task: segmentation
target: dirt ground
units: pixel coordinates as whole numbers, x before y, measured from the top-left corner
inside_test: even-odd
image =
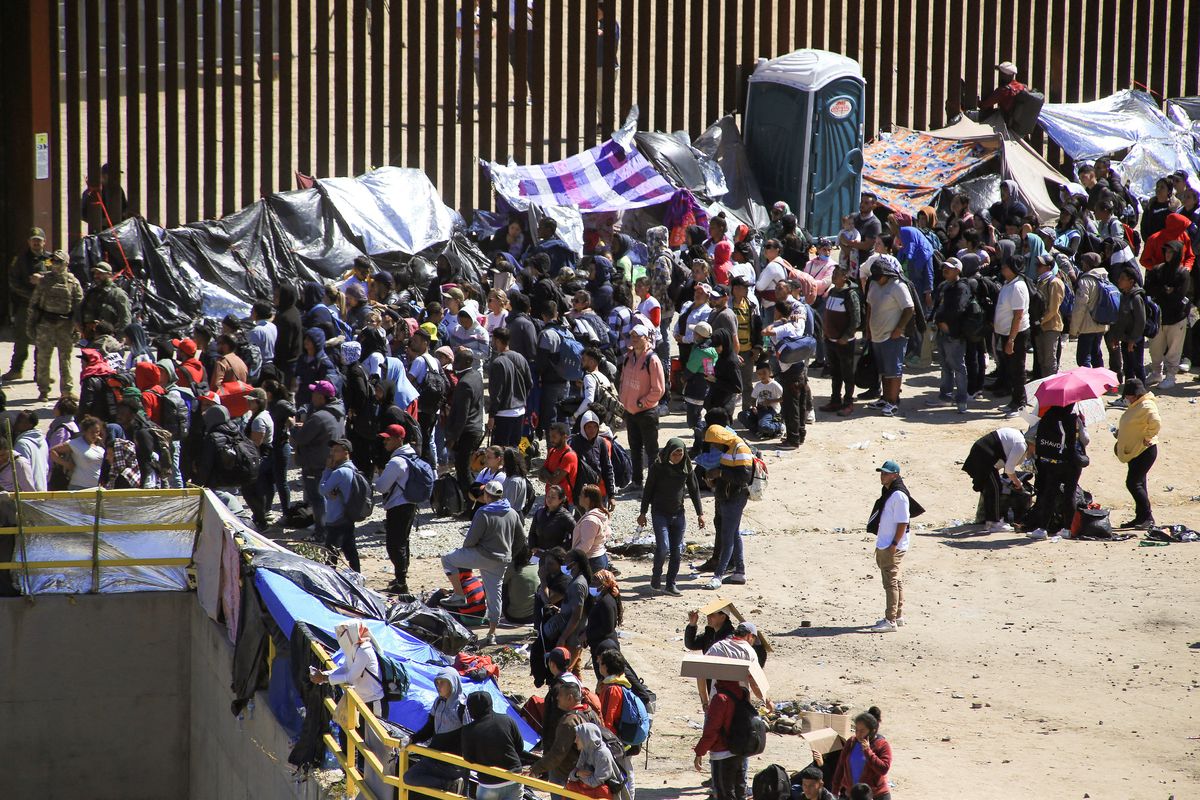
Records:
[[[936,392],[936,370],[926,370],[906,379],[902,418],[889,419],[863,409],[847,420],[819,413],[802,449],[769,453],[770,482],[765,499],[746,508],[748,584],[720,590],[770,636],[776,650],[766,665],[773,700],[841,700],[857,712],[875,704],[883,710],[882,730],[893,746],[892,781],[896,798],[1187,798],[1200,796],[1200,632],[1196,612],[1200,544],[1145,548],[1137,542],[1031,542],[1019,533],[985,535],[958,524],[973,519],[976,497],[959,465],[974,439],[1004,424],[993,400],[975,402],[966,416],[922,403]],[[622,648],[659,697],[648,763],[638,758],[639,798],[704,797],[691,755],[703,719],[692,679],[678,678],[686,613],[715,597],[684,569],[682,599],[649,594],[649,561],[619,560],[625,608]],[[880,488],[873,468],[889,457],[899,461],[912,494],[926,507],[903,567],[906,627],[891,635],[864,632],[883,613],[883,594],[864,520]],[[1158,400],[1164,421],[1158,462],[1150,474],[1155,519],[1200,528],[1198,384],[1184,380]],[[1130,517],[1132,505],[1106,429],[1092,428],[1091,463],[1080,482],[1120,521]],[[451,545],[461,526],[431,524],[424,514],[409,585],[430,589],[445,582],[433,554]],[[810,761],[800,737],[771,735],[766,753],[751,762],[751,774],[770,762],[798,770]],[[364,525],[362,543],[368,582],[381,588],[390,572],[377,530]],[[37,390],[30,381],[6,386],[10,409],[32,407]],[[504,690],[527,694],[533,690],[527,673],[516,664],[501,675]],[[633,533],[634,501],[622,501],[613,528],[618,537]],[[829,381],[811,381],[817,406],[828,399]],[[711,542],[711,529],[701,532],[690,519],[689,541]],[[519,646],[528,632],[501,630],[501,641]],[[11,344],[0,344],[0,363],[7,366]],[[679,431],[682,415],[673,414],[665,428]]]

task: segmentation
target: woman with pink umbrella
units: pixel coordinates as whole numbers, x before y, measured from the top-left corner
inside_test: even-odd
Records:
[[[1118,385],[1116,375],[1108,369],[1078,368],[1054,376],[1042,382],[1034,393],[1039,405],[1039,420],[1031,430],[1036,468],[1035,487],[1036,501],[1027,518],[1029,525],[1036,525],[1027,535],[1033,540],[1045,540],[1051,537],[1048,531],[1058,529],[1053,539],[1068,538],[1075,511],[1075,495],[1082,469],[1090,462],[1085,452],[1089,441],[1086,423],[1074,404],[1080,401],[1096,398]]]

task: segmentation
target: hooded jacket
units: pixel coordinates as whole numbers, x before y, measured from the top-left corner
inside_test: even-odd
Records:
[[[159,386],[160,373],[158,366],[152,362],[144,361],[137,363],[134,368],[134,378],[136,387],[141,390],[143,407],[148,418],[155,423],[161,422],[160,403],[161,392],[155,391]]]
[[[444,667],[434,680],[446,680],[451,686],[452,690],[449,698],[443,698],[439,693],[433,703],[427,720],[421,729],[415,732],[412,737],[413,742],[426,742],[430,748],[443,752],[458,755],[462,753],[462,726],[470,720],[465,704],[465,698],[459,673],[451,667]]]
[[[568,548],[576,521],[575,517],[565,501],[557,509],[551,510],[545,505],[539,506],[532,516],[528,538],[528,544],[531,549],[547,550],[556,547]]]
[[[1145,293],[1141,287],[1135,285],[1127,292],[1122,291],[1117,318],[1111,329],[1111,333],[1122,343],[1144,341],[1146,316]]]
[[[1191,271],[1194,261],[1190,237],[1187,231],[1192,222],[1181,213],[1172,213],[1167,216],[1162,230],[1150,236],[1145,243],[1139,260],[1141,265],[1148,270],[1165,261],[1164,248],[1169,241],[1180,241],[1183,245],[1181,265],[1182,269]]]
[[[595,723],[587,722],[575,726],[574,737],[583,744],[576,761],[575,766],[567,778],[569,783],[577,782],[589,787],[597,787],[606,786],[610,781],[621,780],[621,773],[604,739],[601,727]]]
[[[1181,261],[1183,252],[1188,249],[1181,241],[1170,241],[1164,247],[1164,261],[1148,271],[1145,277],[1145,292],[1161,308],[1161,325],[1174,325],[1186,319],[1190,308],[1188,289],[1191,278],[1191,272],[1182,268]]]
[[[728,427],[712,425],[705,431],[704,442],[717,445],[722,450],[714,492],[718,498],[729,499],[741,492],[746,492],[753,476],[753,455],[747,444]]]
[[[611,261],[603,256],[594,256],[592,263],[593,274],[586,286],[591,298],[591,305],[597,315],[603,319],[607,318],[613,306],[613,290],[611,279],[613,269]]]
[[[496,355],[488,367],[488,399],[487,410],[489,415],[494,417],[498,412],[515,409],[524,409],[527,403],[527,399],[532,389],[532,377],[528,361],[520,354],[510,350]]]
[[[211,488],[230,488],[234,485],[223,481],[220,447],[221,442],[230,439],[236,439],[240,434],[239,428],[230,418],[229,410],[224,406],[217,404],[206,409],[202,416],[204,431],[201,448],[193,468],[193,478],[197,484]]]
[[[728,753],[727,739],[733,719],[737,698],[748,699],[749,695],[748,690],[735,681],[719,680],[715,684],[714,691],[706,712],[702,736],[694,749],[696,756],[703,756],[710,753]]]
[[[290,436],[295,462],[305,474],[320,475],[325,466],[331,443],[345,436],[345,412],[342,402],[339,398],[333,398],[320,408],[313,411],[302,425],[296,425],[291,430]]]
[[[474,514],[470,527],[462,545],[463,550],[473,548],[495,561],[502,563],[511,562],[513,542],[522,530],[520,515],[506,500],[502,499],[480,507]]]
[[[598,433],[595,439],[588,439],[583,429],[589,422],[599,424],[599,417],[593,412],[587,411],[580,418],[578,432],[569,437],[568,444],[575,452],[579,460],[588,464],[601,478],[600,488],[606,497],[615,497],[615,476],[612,460],[612,443],[603,433]]]
[[[1092,252],[1080,257],[1080,269],[1082,274],[1077,282],[1075,291],[1076,295],[1071,317],[1069,332],[1072,337],[1088,334],[1103,333],[1108,329],[1107,325],[1096,322],[1092,315],[1100,292],[1099,281],[1108,282],[1108,271],[1100,265],[1100,257]]]
[[[122,331],[132,320],[129,296],[111,280],[107,280],[103,283],[96,283],[89,288],[84,295],[80,309],[81,321],[86,324],[97,321],[104,321],[110,324],[115,331]]]
[[[582,551],[590,558],[597,558],[606,553],[605,543],[609,537],[611,526],[609,515],[603,508],[592,508],[584,514],[573,530],[571,547]]]
[[[494,713],[491,695],[483,691],[476,691],[467,696],[466,705],[471,721],[462,730],[462,757],[471,763],[513,771],[519,770],[522,765],[520,756],[524,749],[524,743],[516,722],[506,715]],[[504,778],[480,772],[478,778],[480,785],[491,786],[507,782]]]
[[[304,331],[304,337],[314,342],[315,356],[302,355],[296,365],[297,384],[296,401],[297,405],[305,405],[311,402],[311,391],[308,387],[321,380],[330,381],[340,393],[343,384],[342,375],[325,352],[326,335],[323,330],[317,327],[311,327]]]
[[[683,511],[685,499],[690,497],[697,516],[704,515],[700,499],[698,479],[686,452],[688,445],[680,438],[671,438],[661,450],[658,458],[650,465],[642,497],[640,514],[645,515],[648,510],[654,515],[673,516]],[[670,454],[676,450],[684,450],[683,460],[677,465],[670,462]]]
[[[300,313],[296,305],[297,293],[295,286],[289,283],[279,284],[279,303],[273,320],[277,330],[277,337],[275,345],[275,363],[281,367],[294,363],[302,355],[302,342],[303,330]]]
[[[445,425],[445,437],[448,444],[455,442],[466,433],[481,434],[484,428],[484,410],[483,383],[480,371],[472,367],[458,373],[458,381],[452,393],[449,413]]]
[[[554,278],[565,267],[576,268],[578,261],[578,255],[566,242],[556,236],[552,236],[533,245],[526,253],[526,261],[530,256],[540,253],[545,254],[550,259],[549,277]]]
[[[510,312],[506,320],[506,326],[510,333],[509,350],[521,354],[531,365],[536,355],[538,332],[534,322],[526,312]]]
[[[740,365],[741,360],[737,353],[737,346],[734,336],[725,328],[713,330],[712,343],[713,348],[720,348],[714,368],[714,382],[710,384],[710,388],[705,404],[706,408],[725,407],[732,399],[740,398],[743,386]]]

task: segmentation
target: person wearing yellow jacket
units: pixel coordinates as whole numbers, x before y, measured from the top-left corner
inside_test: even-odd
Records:
[[[1148,392],[1140,379],[1130,379],[1122,385],[1122,396],[1127,406],[1119,421],[1114,448],[1117,459],[1128,466],[1126,486],[1135,503],[1135,517],[1120,526],[1124,528],[1150,528],[1154,523],[1147,488],[1147,476],[1157,457],[1158,434],[1161,428],[1161,419],[1153,394]]]

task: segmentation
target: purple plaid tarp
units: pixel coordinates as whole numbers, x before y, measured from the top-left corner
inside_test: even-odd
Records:
[[[543,207],[564,206],[576,208],[581,212],[603,212],[642,207],[667,202],[677,190],[632,145],[626,149],[612,139],[600,145],[561,161],[533,166],[507,166],[494,162],[485,162],[497,191],[511,204],[519,208],[535,205]]]

